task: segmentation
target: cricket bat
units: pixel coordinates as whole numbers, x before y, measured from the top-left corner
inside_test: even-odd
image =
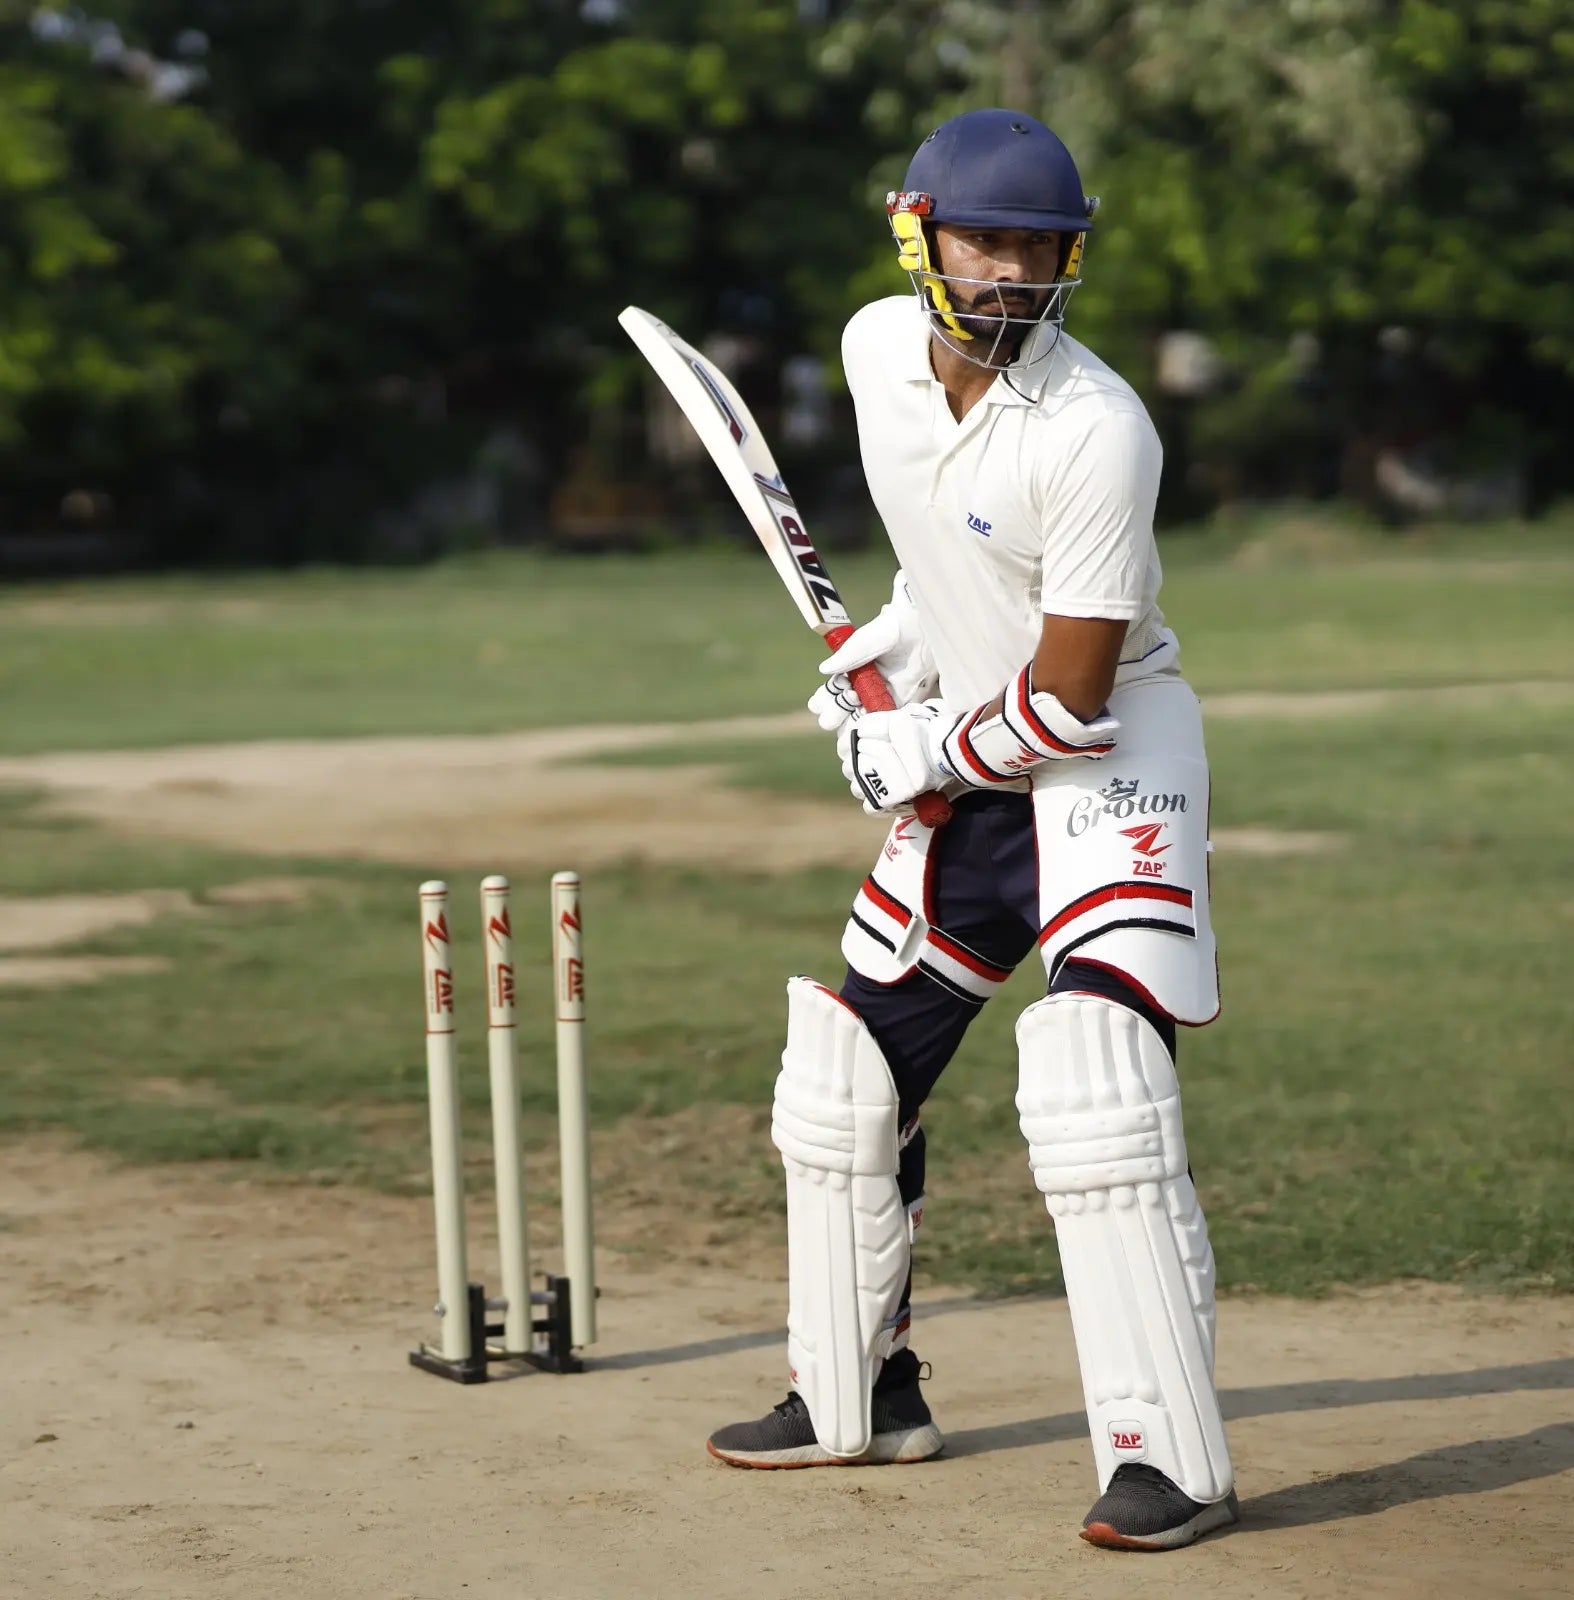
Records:
[[[733,493],[805,621],[834,651],[855,629],[822,557],[818,553],[757,423],[727,377],[658,318],[631,305],[618,316],[621,325],[676,401]],[[896,708],[889,689],[874,664],[867,664],[848,675],[864,709],[880,712]],[[919,820],[933,828],[950,820],[951,806],[939,792],[916,795],[913,804]]]

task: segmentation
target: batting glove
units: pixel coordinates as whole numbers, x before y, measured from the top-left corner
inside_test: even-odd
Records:
[[[873,620],[856,629],[819,668],[828,680],[811,696],[807,706],[823,730],[839,734],[848,720],[862,709],[848,674],[862,666],[873,663],[885,679],[898,706],[904,706],[933,692],[937,675],[904,574],[897,571],[890,600]]]
[[[901,809],[921,793],[941,789],[954,777],[941,756],[941,741],[956,719],[937,699],[903,706],[892,712],[863,713],[845,722],[838,735],[838,753],[853,796],[863,802],[864,810],[871,815]]]

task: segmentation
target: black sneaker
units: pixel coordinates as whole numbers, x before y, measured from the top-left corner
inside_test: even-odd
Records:
[[[943,1439],[919,1390],[920,1363],[906,1350],[886,1362],[874,1388],[871,1413],[872,1433],[867,1451],[855,1458],[836,1457],[818,1444],[806,1403],[795,1390],[762,1419],[725,1426],[711,1436],[706,1447],[710,1454],[731,1465],[761,1469],[910,1463],[930,1459],[942,1451]]]
[[[1151,1466],[1127,1463],[1117,1468],[1106,1490],[1095,1503],[1084,1522],[1080,1537],[1093,1544],[1112,1549],[1160,1550],[1186,1546],[1210,1531],[1239,1521],[1239,1502],[1233,1489],[1223,1500],[1204,1504],[1190,1498],[1162,1472]]]

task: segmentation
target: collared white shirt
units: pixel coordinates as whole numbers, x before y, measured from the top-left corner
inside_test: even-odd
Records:
[[[929,364],[929,322],[913,295],[875,301],[854,315],[843,334],[843,364],[855,407],[864,471],[940,670],[940,695],[957,711],[991,699],[1037,650],[1043,614],[1126,619],[1129,625],[1117,682],[1173,667],[1179,649],[1156,604],[1162,573],[1151,527],[1163,456],[1156,431],[1132,388],[1080,343],[1046,326],[1034,331],[1021,357],[958,423]]]

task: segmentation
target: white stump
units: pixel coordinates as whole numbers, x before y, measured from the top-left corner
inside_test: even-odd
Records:
[[[551,880],[555,985],[559,1133],[560,1137],[564,1270],[571,1284],[572,1341],[575,1346],[588,1346],[596,1340],[596,1293],[590,1177],[588,1102],[584,1055],[585,997],[579,874],[571,871],[558,871]]]
[[[529,1245],[524,1183],[519,1079],[516,1046],[515,981],[507,877],[496,875],[483,879],[481,893],[488,1005],[488,1050],[495,1178],[502,1291],[507,1303],[504,1319],[505,1350],[517,1354],[532,1349]]]
[[[447,1360],[464,1361],[472,1355],[467,1300],[467,1255],[460,1134],[459,1088],[455,1034],[453,974],[447,913],[448,887],[442,881],[428,881],[420,889],[425,989],[427,1067],[439,1294],[440,1352]]]

